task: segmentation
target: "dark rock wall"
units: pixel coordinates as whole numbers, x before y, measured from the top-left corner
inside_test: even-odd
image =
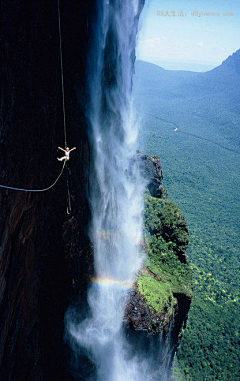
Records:
[[[148,178],[148,189],[151,195],[151,196],[156,197],[162,198],[163,197],[167,197],[167,192],[165,188],[163,187],[162,182],[163,178],[164,178],[163,174],[161,161],[159,157],[155,156],[149,156],[146,154],[142,153],[138,151],[138,156],[141,161],[140,162],[140,166],[143,173],[143,175],[147,180]]]
[[[86,100],[85,74],[88,43],[88,25],[93,7],[94,1],[81,2],[77,0],[61,1],[62,18],[63,52],[66,98],[68,144],[77,146],[68,167],[58,185],[48,192],[35,194],[0,190],[1,215],[0,220],[0,243],[1,249],[0,276],[0,380],[37,380],[70,379],[65,364],[65,346],[63,341],[64,327],[64,315],[70,302],[69,294],[73,294],[73,284],[77,294],[79,286],[83,287],[91,271],[91,259],[86,231],[90,213],[86,197],[90,160],[86,121],[84,115]],[[56,159],[58,146],[64,145],[60,72],[57,1],[1,0],[1,101],[0,140],[0,184],[23,187],[43,188],[51,184],[60,171],[61,165]],[[72,207],[72,213],[69,217],[66,212],[67,203],[66,190],[67,175],[69,179]]]

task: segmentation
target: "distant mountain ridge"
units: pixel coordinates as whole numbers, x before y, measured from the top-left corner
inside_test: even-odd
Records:
[[[221,66],[227,66],[231,67],[231,68],[236,70],[236,71],[240,76],[240,49],[238,50],[230,56],[224,61],[223,62]]]
[[[240,50],[239,50],[230,56],[219,66],[209,71],[204,73],[200,73],[194,80],[190,80],[189,83],[190,87],[198,87],[196,95],[200,95],[202,96],[206,95],[210,92],[216,94],[223,91],[223,92],[235,90],[237,91],[239,89],[240,81]],[[235,101],[235,94],[232,94],[234,99]],[[185,90],[188,89],[186,85]],[[203,91],[206,94],[202,94]]]
[[[209,71],[203,73],[179,70],[167,70],[157,65],[153,64],[143,61],[136,61],[136,75],[140,80],[140,76],[145,83],[145,81],[150,82],[155,88],[159,80],[164,81],[160,84],[163,88],[175,86],[176,87],[186,80],[188,84],[195,85],[201,85],[202,82],[206,85],[214,84],[217,81],[224,83],[224,85],[228,84],[228,86],[234,85],[232,86],[236,87],[240,82],[240,49],[223,61],[221,65]],[[149,79],[149,73],[151,76]]]
[[[240,147],[240,136],[239,132],[240,118],[240,49],[230,56],[219,66],[205,73],[181,71],[166,70],[156,65],[141,61],[137,61],[134,79],[134,96],[136,100],[137,108],[141,114],[147,113],[162,120],[162,125],[169,129],[174,123],[181,126],[184,133],[190,133],[212,141],[217,144],[232,150]]]

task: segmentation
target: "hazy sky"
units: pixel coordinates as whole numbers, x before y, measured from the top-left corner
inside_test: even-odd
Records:
[[[156,63],[165,68],[170,69],[181,69],[201,71],[220,65],[223,60],[240,48],[240,0],[146,0],[146,5],[141,17],[141,27],[137,51],[137,58],[146,61]]]

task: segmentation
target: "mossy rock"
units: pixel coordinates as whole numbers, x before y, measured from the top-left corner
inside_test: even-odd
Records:
[[[153,197],[148,193],[145,197],[145,228],[147,233],[157,238],[162,237],[164,241],[168,244],[169,249],[171,249],[177,254],[181,262],[186,262],[186,258],[185,254],[189,241],[189,235],[188,230],[187,223],[179,207],[174,204],[173,202],[168,199],[162,199]]]
[[[177,308],[177,300],[175,295],[179,294],[186,295],[188,298],[193,296],[192,277],[192,273],[190,267],[186,262],[185,257],[185,252],[189,239],[187,224],[180,209],[171,201],[167,199],[161,199],[153,197],[148,193],[145,198],[145,237],[147,256],[144,267],[139,274],[137,280],[137,291],[144,299],[149,309],[157,316],[165,316],[163,323],[169,324],[169,321],[174,318],[174,314]]]

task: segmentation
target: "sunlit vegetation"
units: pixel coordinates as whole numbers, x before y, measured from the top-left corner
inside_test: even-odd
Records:
[[[148,193],[145,198],[145,214],[144,214],[146,241],[146,251],[148,255],[145,267],[138,278],[138,290],[145,298],[150,308],[161,315],[167,312],[171,314],[176,303],[175,293],[181,293],[189,296],[193,295],[191,270],[188,264],[182,263],[179,259],[179,250],[178,243],[181,243],[180,247],[184,251],[187,246],[189,239],[186,222],[180,209],[171,201],[167,199],[161,199],[153,197]]]
[[[231,162],[232,153],[225,153],[225,159],[221,155],[221,150],[212,151],[209,146],[209,159],[206,158],[206,145],[203,149],[197,142],[191,150],[191,161],[171,149],[174,137],[163,137],[160,131],[153,135],[150,129],[149,134],[145,131],[144,147],[148,149],[148,153],[158,153],[162,158],[165,177],[164,183],[167,187],[170,197],[180,205],[188,222],[190,229],[190,243],[187,252],[193,270],[195,295],[193,299],[188,321],[178,353],[178,364],[181,369],[186,380],[237,380],[239,373],[240,339],[239,335],[240,317],[239,288],[239,249],[240,245],[238,232],[239,228],[239,213],[240,205],[236,195],[238,191],[237,184],[237,165],[233,164],[229,174],[223,170],[224,160]],[[199,167],[199,158],[201,147],[203,154],[203,164]],[[234,168],[236,172],[233,178]]]

